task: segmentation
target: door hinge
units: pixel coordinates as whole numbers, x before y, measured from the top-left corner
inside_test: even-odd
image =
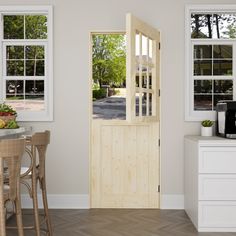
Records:
[[[159,51],[161,49],[161,45],[159,41]]]
[[[160,194],[160,185],[158,185],[157,190]]]
[[[161,94],[160,89],[159,88],[159,98]]]
[[[160,139],[158,139],[158,145],[160,148]]]

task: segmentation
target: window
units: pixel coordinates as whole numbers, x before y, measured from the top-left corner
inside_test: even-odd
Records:
[[[236,93],[235,85],[236,73],[236,5],[228,7],[224,6],[199,6],[195,5],[186,7],[186,106],[185,110],[186,116],[186,120],[196,121],[206,119],[215,119],[215,108],[218,101],[223,100],[234,100]]]
[[[3,67],[1,77],[1,101],[5,102],[15,108],[18,114],[18,120],[23,121],[50,121],[53,117],[52,99],[53,99],[52,54],[52,8],[49,6],[38,6],[36,7],[0,7],[2,31],[0,36],[1,40],[1,58]]]

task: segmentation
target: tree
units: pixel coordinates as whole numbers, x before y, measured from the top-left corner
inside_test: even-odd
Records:
[[[126,75],[126,55],[125,40],[125,36],[116,34],[112,35],[106,34],[99,35],[93,35],[93,52],[92,56],[93,68],[93,78],[94,82],[99,83],[100,87],[103,85],[118,86],[122,85],[124,83]]]

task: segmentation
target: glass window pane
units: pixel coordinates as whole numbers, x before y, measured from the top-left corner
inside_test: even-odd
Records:
[[[232,75],[232,60],[214,60],[213,65],[213,75]]]
[[[212,110],[212,96],[210,95],[194,95],[194,110],[197,111],[201,111]]]
[[[147,116],[147,93],[143,93],[142,96],[142,116]]]
[[[43,99],[44,97],[44,81],[42,80],[26,80],[25,90],[26,98],[27,99]]]
[[[212,38],[216,38],[214,39],[221,38],[236,38],[236,30],[235,26],[236,18],[236,14],[214,14],[213,17],[213,33]]]
[[[4,39],[24,39],[24,16],[22,15],[4,15]]]
[[[214,93],[220,93],[229,94],[233,94],[233,81],[231,80],[215,80],[214,83]]]
[[[26,15],[25,18],[25,29],[26,39],[47,39],[47,16],[43,15]]]
[[[44,46],[26,46],[25,51],[26,49],[26,59],[44,59]]]
[[[212,81],[210,80],[194,80],[194,91],[195,95],[196,93],[200,94],[205,93],[203,94],[208,93],[212,93]]]
[[[142,55],[146,57],[142,58],[145,60],[147,60],[147,42],[148,38],[146,36],[142,35]]]
[[[24,91],[23,80],[7,80],[6,83],[6,99],[9,100],[14,100],[23,99],[24,97],[23,95]]]
[[[24,74],[24,61],[22,60],[7,60],[6,64],[7,68],[7,76],[23,76]]]
[[[194,59],[206,59],[204,58],[211,59],[212,57],[212,45],[194,45]]]
[[[216,60],[216,58],[231,59],[232,57],[232,45],[214,45],[213,48],[213,55]]]
[[[138,32],[136,33],[135,42],[135,52],[136,56],[139,56],[141,54],[140,49],[140,36]]]
[[[24,46],[7,46],[6,49],[6,58],[9,59],[24,59]]]
[[[44,60],[26,60],[26,76],[44,76]]]
[[[212,15],[210,14],[191,14],[191,38],[212,38]]]
[[[195,60],[194,63],[194,75],[212,75],[212,61],[210,60]]]
[[[153,40],[151,39],[149,39],[149,58],[152,59],[152,48]]]
[[[136,93],[135,96],[135,107],[136,105],[135,112],[136,116],[139,116],[139,93]]]
[[[153,115],[152,112],[152,95],[150,92],[149,97],[149,115],[152,116]]]
[[[214,109],[215,111],[215,107],[218,101],[225,100],[233,100],[233,95],[214,95]]]

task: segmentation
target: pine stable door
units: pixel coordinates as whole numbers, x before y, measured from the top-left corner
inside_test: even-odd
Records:
[[[159,154],[160,144],[159,140],[160,134],[160,92],[159,88],[160,76],[160,35],[159,31],[140,20],[130,14],[127,14],[126,21],[126,94],[126,120],[111,120],[91,119],[90,144],[90,200],[91,208],[159,208],[160,188],[160,158]]]

